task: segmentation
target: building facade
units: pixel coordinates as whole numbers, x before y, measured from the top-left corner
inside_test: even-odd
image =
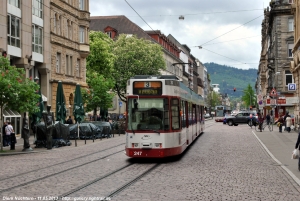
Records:
[[[1,53],[6,53],[11,65],[24,69],[26,73],[26,77],[39,78],[41,89],[45,105],[49,96],[49,90],[46,88],[49,81],[49,76],[51,60],[50,27],[50,1],[33,0],[29,1],[11,0],[2,0],[0,3],[0,49]],[[21,134],[21,116],[12,111],[13,115],[9,115],[9,111],[8,114],[4,116],[4,121],[11,121],[17,134]]]
[[[26,69],[26,77],[39,78],[40,87],[43,98],[44,105],[52,105],[52,111],[55,111],[57,84],[59,80],[63,82],[67,111],[68,115],[72,115],[72,106],[75,88],[77,83],[84,87],[86,86],[86,58],[89,53],[89,47],[88,34],[90,17],[89,8],[89,0],[2,0],[0,3],[0,48],[1,52],[6,52],[12,66]]]
[[[290,69],[290,63],[293,59],[294,37],[294,17],[292,13],[292,1],[286,0],[272,0],[270,3],[270,9],[266,9],[264,13],[265,17],[262,23],[262,46],[260,62],[257,81],[256,84],[256,90],[257,94],[263,97],[264,104],[262,108],[265,114],[273,110],[276,118],[281,114],[285,114],[287,111],[293,114],[294,112],[294,91],[290,91],[288,88],[289,84],[294,83],[293,75]]]
[[[87,87],[86,80],[86,58],[89,54],[90,50],[89,45],[89,34],[88,36],[90,20],[89,5],[89,0],[50,0],[50,29],[51,59],[51,63],[48,82],[44,84],[44,88],[49,90],[49,99],[48,104],[52,104],[52,110],[56,112],[56,94],[58,81],[62,81],[66,101],[67,115],[73,116],[73,103],[76,84],[79,83],[83,87]]]

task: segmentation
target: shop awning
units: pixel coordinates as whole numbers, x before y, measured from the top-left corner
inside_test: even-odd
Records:
[[[42,94],[42,98],[43,102],[47,102],[47,97]]]
[[[21,116],[18,112],[10,110],[11,109],[5,108],[3,111],[3,117],[21,117]]]

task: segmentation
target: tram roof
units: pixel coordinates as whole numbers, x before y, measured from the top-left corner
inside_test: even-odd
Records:
[[[179,78],[177,76],[173,75],[136,75],[130,79],[166,79],[175,80],[179,80]]]

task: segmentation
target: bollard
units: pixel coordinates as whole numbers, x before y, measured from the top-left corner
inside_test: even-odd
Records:
[[[15,148],[16,138],[15,133],[11,133],[10,135],[10,139],[11,145],[10,146],[10,150],[15,150]]]

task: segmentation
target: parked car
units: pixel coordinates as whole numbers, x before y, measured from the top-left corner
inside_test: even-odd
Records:
[[[257,116],[257,112],[255,111],[240,111],[242,112],[238,112],[238,114],[231,116],[230,116],[226,118],[226,123],[230,126],[234,126],[232,125],[237,126],[239,124],[249,124],[250,120],[250,114],[252,114],[252,117],[257,119],[258,118]]]
[[[205,120],[206,119],[211,117],[209,113],[206,113],[204,116]]]

